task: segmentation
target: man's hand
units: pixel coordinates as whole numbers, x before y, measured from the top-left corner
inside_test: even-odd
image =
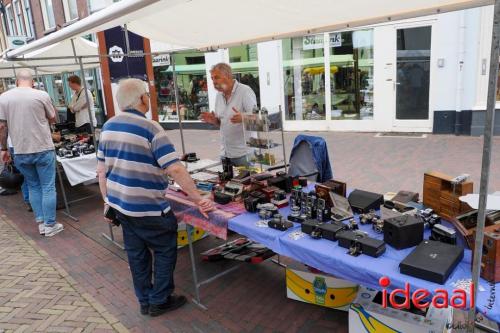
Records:
[[[9,151],[7,150],[2,150],[1,153],[1,158],[2,162],[7,163],[9,163],[11,161],[11,157]]]
[[[54,132],[50,135],[52,135],[52,140],[55,142],[60,142],[62,138],[61,135],[61,133],[59,132]]]
[[[218,125],[218,120],[214,113],[212,112],[202,112],[201,115],[201,119],[203,122],[215,125]]]
[[[234,113],[232,117],[230,119],[231,123],[235,124],[243,122],[242,121],[242,116],[241,112],[239,112],[236,108],[232,107],[232,109]]]
[[[208,219],[208,214],[206,213],[213,211],[215,208],[214,204],[211,200],[207,199],[203,199],[199,201],[198,201],[197,205],[200,212],[204,217]]]

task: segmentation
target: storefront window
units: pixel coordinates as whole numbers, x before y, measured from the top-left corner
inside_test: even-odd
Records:
[[[320,35],[308,36],[283,40],[283,52],[285,107],[286,112],[285,119],[290,120],[325,120],[325,86],[324,63],[323,34]]]
[[[260,105],[260,92],[259,79],[258,62],[257,45],[253,44],[254,45],[248,45],[229,48],[229,57],[234,76],[235,79],[244,84],[250,86],[256,95],[257,99],[257,104]]]
[[[373,37],[372,30],[359,30],[361,31],[333,33],[329,34],[330,40],[330,78],[331,100],[331,116],[333,120],[356,119],[373,119]]]
[[[177,121],[180,114],[182,120],[198,120],[201,112],[208,111],[208,93],[204,53],[190,52],[188,53],[180,53],[173,55],[176,67],[177,82],[179,93],[179,113],[176,107],[172,67],[171,65],[161,66],[155,66],[154,71],[155,83],[158,96],[158,110],[160,122],[169,121]]]

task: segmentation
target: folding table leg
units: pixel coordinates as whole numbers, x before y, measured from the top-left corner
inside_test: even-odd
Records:
[[[64,186],[61,174],[60,168],[57,164],[56,166],[57,176],[58,176],[59,182],[61,188],[61,192],[62,194],[65,207],[65,212],[62,213],[64,214],[76,222],[78,222],[78,220],[76,217],[72,216],[70,211]]]
[[[123,245],[119,244],[121,243],[116,242],[114,236],[113,228],[110,224],[108,225],[109,229],[109,235],[105,233],[100,234],[104,237],[104,238],[108,240],[113,244],[119,248],[123,250],[125,250]]]
[[[195,296],[196,298],[192,300],[195,304],[202,308],[202,309],[207,310],[207,307],[202,304],[201,301],[200,296],[198,279],[195,259],[192,241],[192,237],[191,233],[193,228],[190,224],[186,223],[186,227],[188,242],[190,257],[192,269],[194,287],[195,291]]]

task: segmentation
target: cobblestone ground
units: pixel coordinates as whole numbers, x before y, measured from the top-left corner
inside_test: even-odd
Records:
[[[127,332],[127,329],[88,294],[79,292],[75,281],[56,263],[51,260],[44,251],[39,249],[34,242],[23,237],[5,215],[0,215],[0,332]]]

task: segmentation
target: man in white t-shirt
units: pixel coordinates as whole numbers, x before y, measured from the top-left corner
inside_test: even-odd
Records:
[[[89,105],[88,107],[85,91],[81,84],[81,78],[75,75],[71,75],[73,76],[68,77],[68,83],[70,87],[74,92],[70,103],[68,107],[75,115],[75,126],[79,131],[84,132],[91,133],[90,119],[89,112]],[[89,99],[93,126],[95,127],[97,123],[95,115],[94,105],[93,101],[93,97],[91,91],[87,89],[87,92]]]
[[[23,175],[28,186],[30,203],[33,209],[40,234],[49,237],[61,232],[64,228],[62,224],[56,222],[56,191],[55,186],[56,158],[54,146],[51,135],[50,124],[56,122],[56,113],[49,95],[44,91],[33,89],[33,79],[31,71],[27,69],[20,69],[16,74],[16,87],[0,95],[0,156],[3,162],[11,161],[7,140],[10,135],[14,152],[14,162],[16,166]]]
[[[215,125],[220,127],[221,143],[221,152],[223,157],[230,158],[234,166],[248,165],[247,157],[248,151],[245,141],[242,120],[242,113],[249,113],[257,106],[256,95],[250,87],[233,79],[232,70],[228,64],[224,63],[219,63],[212,67],[210,71],[212,80],[215,88],[218,92],[215,103],[215,112],[204,112],[201,116],[202,121]]]

